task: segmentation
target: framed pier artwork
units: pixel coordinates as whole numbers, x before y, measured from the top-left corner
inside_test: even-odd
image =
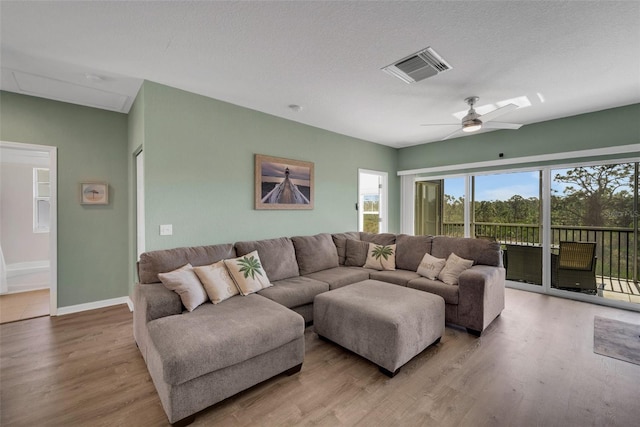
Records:
[[[314,163],[305,161],[287,159],[256,154],[255,159],[255,209],[314,209]]]

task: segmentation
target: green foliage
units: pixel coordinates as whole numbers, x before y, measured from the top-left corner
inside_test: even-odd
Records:
[[[566,184],[561,196],[556,190],[552,195],[552,224],[557,225],[603,226],[620,227],[631,227],[633,222],[633,182],[634,172],[633,163],[616,164],[574,168],[555,175],[554,180]]]
[[[372,256],[379,261],[382,256],[387,261],[389,256],[393,255],[393,249],[389,246],[381,246],[379,245],[374,247],[372,251]]]
[[[369,201],[365,200],[363,203],[363,212],[378,212],[379,210],[379,201]]]
[[[371,233],[379,233],[379,214],[366,214],[366,212],[363,216],[363,231]]]
[[[451,195],[445,193],[444,208],[444,222],[451,222],[455,223],[464,221],[464,197],[460,197],[456,198]]]
[[[557,191],[551,193],[551,216],[553,225],[621,227],[626,228],[632,227],[634,217],[633,204],[633,182],[634,174],[633,163],[616,164],[573,168],[554,175],[554,181],[565,185],[562,195]],[[539,197],[524,198],[519,195],[514,195],[507,200],[477,201],[473,205],[475,223],[539,224],[541,220],[540,213],[541,208]],[[464,219],[464,197],[454,197],[445,193],[443,219],[445,223],[462,223]]]
[[[243,273],[245,278],[252,277],[250,278],[255,279],[255,274],[262,275],[261,271],[262,267],[259,261],[253,256],[249,257],[244,256],[242,259],[238,260],[238,264],[242,266],[239,270],[239,272]]]

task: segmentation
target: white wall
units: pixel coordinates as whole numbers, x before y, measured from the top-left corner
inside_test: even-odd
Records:
[[[35,164],[7,163],[3,161],[0,165],[0,244],[7,265],[17,263],[49,260],[49,233],[33,233],[33,167],[47,167]]]

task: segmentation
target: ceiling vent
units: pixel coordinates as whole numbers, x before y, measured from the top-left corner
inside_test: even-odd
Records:
[[[397,77],[407,83],[414,83],[451,69],[452,67],[431,48],[428,47],[423,50],[408,56],[392,64],[381,69],[393,76]]]

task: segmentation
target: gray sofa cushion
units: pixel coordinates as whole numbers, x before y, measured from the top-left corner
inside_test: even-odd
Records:
[[[330,289],[334,289],[369,279],[369,270],[341,266],[334,268],[320,271],[304,276],[328,283]]]
[[[403,270],[396,270],[394,271],[375,271],[370,273],[370,278],[372,279],[395,284],[403,286],[406,286],[409,281],[420,277],[420,275],[413,271]]]
[[[180,384],[208,373],[237,364],[279,347],[299,338],[304,334],[304,321],[301,316],[279,304],[259,295],[252,294],[248,296],[236,296],[215,305],[206,303],[189,313],[161,318],[148,323],[150,340],[160,356],[160,363],[164,381],[170,384]]]
[[[332,234],[332,238],[337,250],[340,265],[344,265],[346,257],[346,240],[360,240],[360,232],[347,232],[345,233],[338,233]]]
[[[294,247],[291,239],[284,237],[279,238],[254,241],[237,242],[235,245],[236,251],[238,256],[243,256],[257,249],[263,267],[268,277],[271,282],[289,278],[299,276],[299,272]]]
[[[502,266],[502,257],[499,243],[483,239],[458,238],[443,236],[437,236],[433,239],[431,255],[440,258],[447,259],[451,252],[465,259],[473,260],[475,264],[480,264],[492,266]]]
[[[414,236],[403,234],[401,234],[396,237],[396,268],[405,270],[416,271],[422,259],[426,253],[431,253],[434,236]]]
[[[232,244],[221,244],[208,246],[188,247],[152,251],[141,254],[138,264],[138,274],[140,283],[154,283],[159,282],[158,273],[164,273],[172,271],[183,266],[189,262],[194,266],[208,265],[226,258],[234,258],[236,254]]]
[[[316,295],[329,290],[329,286],[327,283],[306,277],[300,276],[273,282],[273,286],[257,292],[261,295],[283,305],[288,308],[292,308],[307,304],[312,303]]]
[[[369,242],[362,241],[358,240],[347,240],[346,243],[345,262],[345,266],[349,266],[362,267],[366,261],[369,248]]]
[[[437,280],[433,280],[423,277],[419,277],[408,282],[407,287],[420,290],[438,295],[444,298],[446,304],[458,304],[459,298],[459,287],[455,285],[449,285]]]
[[[377,234],[365,232],[360,232],[360,240],[377,244],[378,245],[391,245],[396,243],[396,235],[391,233],[381,233]]]
[[[329,268],[338,267],[338,254],[330,234],[326,233],[322,233],[314,236],[300,236],[292,237],[293,244],[295,247],[295,253],[301,275],[305,275]]]

